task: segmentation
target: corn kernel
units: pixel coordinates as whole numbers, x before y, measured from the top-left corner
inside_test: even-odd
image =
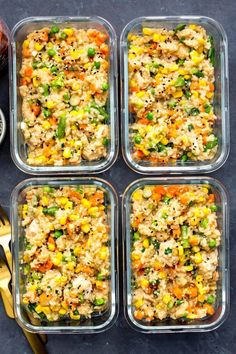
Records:
[[[41,200],[41,204],[44,206],[48,206],[49,202],[47,197],[45,196],[43,196]]]
[[[179,69],[178,72],[180,75],[184,75],[183,76],[188,74],[188,71],[185,69]]]
[[[160,273],[158,274],[160,279],[165,279],[166,277],[166,273],[164,271],[160,271],[162,272],[158,272]]]
[[[43,129],[47,130],[50,129],[51,125],[48,121],[43,121],[42,125]]]
[[[178,66],[179,65],[175,64],[171,66],[170,65],[169,70],[172,72],[177,71],[178,70]]]
[[[141,256],[139,256],[141,255],[133,252],[132,251],[131,259],[134,260],[139,260]]]
[[[84,207],[89,208],[91,207],[91,202],[88,200],[84,198],[81,200],[81,203]]]
[[[194,314],[190,313],[192,314],[187,314],[187,318],[190,319],[196,319],[198,317],[197,314]]]
[[[106,260],[108,255],[108,247],[104,246],[102,247],[101,248],[99,255],[102,260]]]
[[[205,43],[205,39],[201,37],[199,38],[198,39],[198,43],[202,45],[206,44]]]
[[[71,158],[72,154],[72,152],[70,148],[66,147],[63,152],[63,157],[67,159]]]
[[[61,225],[65,225],[67,220],[67,218],[68,217],[65,216],[61,217],[59,221]]]
[[[138,201],[142,200],[142,190],[140,189],[136,190],[132,195],[132,199],[136,201]]]
[[[192,246],[192,250],[195,254],[196,253],[200,251],[200,247],[198,246],[194,246],[193,248]]]
[[[146,238],[143,242],[143,246],[144,248],[148,248],[149,246],[149,240]]]
[[[165,137],[161,139],[161,143],[164,145],[167,145],[169,141],[166,137]]]
[[[179,256],[183,256],[184,252],[184,250],[182,246],[179,246],[178,248]]]
[[[164,295],[162,299],[163,303],[167,304],[166,305],[170,302],[171,298],[172,297],[168,294]]]
[[[79,320],[80,319],[80,315],[76,315],[72,313],[70,313],[70,318],[74,320]]]
[[[196,98],[200,97],[199,96],[199,93],[196,91],[191,92],[193,93],[193,97]]]
[[[75,31],[71,28],[66,28],[62,31],[68,35],[66,36],[72,36],[74,32]]]
[[[58,257],[54,257],[52,258],[52,262],[55,266],[59,266],[61,262],[62,261],[56,258]]]
[[[46,107],[49,109],[53,109],[51,108],[55,107],[55,105],[56,103],[52,101],[48,101],[46,104]]]
[[[135,95],[139,98],[141,98],[145,95],[145,91],[140,91]]]
[[[41,51],[43,47],[43,45],[41,44],[36,42],[34,46],[34,49],[38,51]]]
[[[190,29],[195,30],[196,29],[196,25],[194,24],[190,24],[189,27]]]
[[[144,27],[142,31],[143,33],[143,35],[151,35],[153,33],[153,29],[152,28],[148,28]]]
[[[147,288],[149,285],[149,281],[147,279],[143,278],[142,280],[141,278],[140,284],[142,288]]]
[[[35,310],[37,313],[41,313],[43,308],[41,305],[37,305],[35,309]]]
[[[40,83],[40,79],[36,77],[34,77],[33,80],[33,85],[36,89],[38,87]]]
[[[63,206],[68,202],[68,198],[66,197],[60,197],[56,199],[57,203],[61,206]]]
[[[68,261],[67,267],[69,270],[73,271],[75,266],[75,262],[70,261],[69,263]]]
[[[135,54],[131,53],[129,53],[128,58],[131,59],[131,60],[136,58]]]
[[[201,213],[200,209],[196,207],[195,209],[194,207],[194,216],[199,217],[201,217]]]
[[[189,75],[184,75],[184,79],[188,80],[189,79],[192,77]]]
[[[23,298],[23,304],[29,304],[29,300],[27,298]]]
[[[64,300],[63,302],[62,300],[61,305],[64,309],[68,309],[68,305]]]
[[[48,250],[50,251],[54,251],[55,249],[55,245],[50,243],[48,245]]]
[[[79,220],[79,215],[72,214],[70,215],[69,216],[69,220],[71,221],[75,221]]]
[[[200,252],[196,253],[194,256],[194,260],[196,264],[200,264],[202,261],[202,256]]]
[[[23,48],[28,48],[29,46],[29,40],[25,40],[23,43]]]
[[[80,88],[80,84],[76,82],[75,81],[72,85],[72,90],[74,91],[78,91]]]
[[[30,291],[35,291],[37,289],[37,285],[31,285],[29,288]]]
[[[141,299],[137,300],[134,304],[134,305],[136,308],[140,308],[143,304],[144,303],[143,299]]]
[[[174,99],[175,98],[179,98],[183,96],[183,94],[182,90],[178,90],[174,93],[173,94]]]
[[[88,224],[83,225],[81,227],[81,229],[84,233],[88,233],[90,230],[90,225]]]
[[[203,207],[203,212],[205,216],[209,215],[210,213],[210,209],[206,207]]]
[[[71,210],[73,207],[73,202],[69,201],[65,204],[65,210]]]
[[[78,256],[80,254],[81,250],[82,249],[78,246],[75,247],[73,252],[75,256]]]
[[[193,265],[188,265],[190,266],[185,266],[185,270],[188,271],[192,271],[193,269]]]
[[[200,81],[199,79],[199,86],[204,87],[208,84],[207,83],[206,81],[201,79]]]
[[[213,92],[207,92],[206,94],[207,98],[212,98],[213,94]]]
[[[78,59],[80,55],[79,50],[73,49],[75,50],[71,50],[70,53],[71,57],[76,60],[77,59]]]
[[[67,311],[65,309],[61,308],[59,311],[60,316],[61,315],[65,315]]]
[[[88,214],[93,217],[96,217],[98,211],[98,207],[92,207],[88,209]]]
[[[203,276],[201,275],[197,275],[196,278],[197,283],[198,282],[202,282],[203,278]]]

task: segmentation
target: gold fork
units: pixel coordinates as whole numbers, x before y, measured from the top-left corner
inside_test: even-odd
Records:
[[[13,319],[14,317],[13,308],[13,304],[12,295],[9,290],[8,286],[11,279],[11,274],[6,264],[0,256],[0,287],[2,290],[1,294],[3,295],[4,307],[5,305],[6,312],[11,312],[13,315]],[[22,329],[32,349],[35,354],[47,354],[47,352],[43,344],[37,335],[29,332],[23,329]]]
[[[11,240],[11,226],[7,215],[1,206],[0,207],[0,245],[3,247],[4,251],[7,261],[9,267],[12,273],[12,257],[9,245]],[[45,344],[47,341],[47,336],[44,334],[39,334],[39,335],[41,339]],[[33,324],[37,324],[37,321],[33,316],[29,318]]]

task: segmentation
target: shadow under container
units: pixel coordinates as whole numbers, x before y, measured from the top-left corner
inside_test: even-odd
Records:
[[[117,264],[118,258],[117,224],[118,202],[117,195],[113,187],[102,179],[90,177],[86,178],[58,178],[57,179],[47,178],[28,179],[17,185],[13,191],[11,198],[11,214],[12,236],[13,264],[13,294],[15,318],[19,325],[26,330],[30,332],[41,333],[55,333],[59,334],[68,333],[78,333],[82,334],[89,333],[97,333],[102,332],[110,328],[115,322],[118,315],[118,306],[119,302],[118,297],[119,292],[118,285],[118,268]],[[21,215],[22,206],[25,202],[26,192],[32,188],[48,186],[55,188],[66,186],[76,187],[77,185],[84,186],[98,187],[104,191],[105,201],[105,208],[107,215],[107,221],[110,231],[110,248],[109,252],[110,258],[110,271],[111,277],[109,285],[109,305],[105,312],[97,315],[80,323],[79,321],[72,320],[38,323],[37,325],[35,320],[30,322],[28,317],[29,313],[27,312],[23,303],[24,281],[23,267],[21,263],[23,256],[25,244],[24,241],[25,238]]]
[[[101,17],[64,17],[32,17],[26,18],[17,23],[13,29],[11,35],[11,41],[9,69],[10,95],[11,133],[11,152],[12,158],[17,167],[25,173],[37,175],[70,174],[90,174],[103,172],[112,166],[117,157],[118,151],[118,119],[117,96],[117,43],[116,34],[110,23]],[[100,31],[108,36],[107,42],[109,49],[109,71],[108,75],[109,81],[109,94],[107,104],[107,112],[109,116],[109,144],[107,148],[107,156],[99,160],[89,161],[82,160],[80,164],[76,165],[56,166],[37,166],[29,165],[27,161],[28,153],[28,149],[21,129],[22,115],[22,99],[19,91],[20,81],[20,71],[22,63],[22,45],[28,34],[36,30],[46,27],[50,27],[56,24],[59,28],[72,27],[86,30],[92,28]]]
[[[223,185],[215,179],[208,177],[172,177],[168,178],[145,178],[137,180],[129,185],[123,195],[123,233],[124,281],[124,311],[127,321],[131,327],[141,332],[148,333],[167,333],[190,332],[204,332],[213,330],[219,327],[226,319],[229,312],[230,303],[229,294],[229,201],[227,193]],[[209,185],[215,197],[215,203],[217,207],[217,226],[221,233],[221,242],[218,248],[218,266],[219,278],[217,284],[215,308],[215,314],[204,319],[188,320],[181,322],[176,320],[170,319],[148,323],[134,318],[134,309],[132,305],[132,298],[131,281],[132,277],[131,262],[132,237],[130,221],[131,205],[131,196],[136,189],[143,187],[149,185],[160,185],[164,186],[179,185]]]
[[[228,76],[228,46],[226,33],[221,25],[212,18],[200,16],[164,16],[162,17],[140,17],[133,20],[126,25],[122,32],[120,41],[121,85],[122,90],[121,105],[122,139],[122,150],[123,156],[128,166],[135,171],[142,174],[161,174],[165,173],[172,174],[208,173],[218,169],[224,164],[228,156],[230,146],[229,141],[230,137],[229,128],[229,99]],[[129,34],[141,35],[143,27],[173,29],[178,25],[183,24],[196,24],[202,26],[206,31],[208,35],[213,37],[214,42],[215,54],[214,75],[215,73],[215,92],[213,106],[213,110],[217,118],[214,127],[213,132],[218,138],[218,149],[214,158],[209,161],[187,161],[183,163],[181,160],[177,160],[176,164],[170,163],[166,165],[162,165],[156,166],[148,161],[134,159],[132,155],[133,146],[130,138],[131,126],[134,122],[134,118],[129,108],[129,84],[128,53],[129,47],[128,38]]]

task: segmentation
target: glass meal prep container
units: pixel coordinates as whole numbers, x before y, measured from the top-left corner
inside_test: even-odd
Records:
[[[229,311],[229,201],[227,193],[223,185],[215,179],[204,177],[170,177],[168,178],[146,178],[140,179],[130,184],[125,191],[123,197],[123,239],[124,275],[124,312],[128,323],[136,330],[147,333],[180,332],[197,332],[210,331],[219,327],[225,320]],[[201,319],[171,319],[157,320],[148,322],[134,317],[134,312],[135,308],[132,304],[132,281],[131,258],[133,233],[131,235],[131,225],[130,221],[131,207],[131,198],[134,191],[145,186],[153,186],[194,185],[209,185],[212,192],[215,196],[214,202],[217,207],[217,226],[221,234],[221,240],[218,249],[218,268],[219,278],[217,282],[216,297],[214,307],[215,311],[213,315],[205,317]]]
[[[70,17],[63,16],[59,17],[32,17],[24,19],[17,23],[13,29],[11,34],[10,63],[10,100],[11,122],[11,153],[13,160],[18,168],[27,173],[36,175],[51,174],[68,174],[97,173],[102,172],[109,168],[116,161],[118,150],[118,131],[117,94],[117,44],[115,31],[108,21],[100,17]],[[107,148],[107,157],[92,161],[81,160],[80,164],[76,165],[55,166],[51,165],[45,166],[30,165],[27,161],[28,151],[21,127],[22,117],[22,99],[19,92],[20,76],[19,72],[22,64],[22,45],[28,34],[38,29],[45,27],[51,27],[53,24],[60,28],[71,27],[78,29],[96,29],[107,35],[108,39],[107,42],[109,49],[109,70],[108,74],[109,88],[109,93],[106,106],[106,110],[109,116],[109,142]]]
[[[225,32],[221,25],[213,19],[201,16],[164,16],[162,17],[140,17],[135,19],[128,23],[121,34],[120,45],[121,79],[122,95],[121,104],[122,138],[122,150],[124,158],[130,168],[142,174],[155,174],[168,173],[172,174],[193,173],[204,173],[211,172],[221,167],[227,159],[229,152],[229,109],[228,86],[228,54],[227,37]],[[214,66],[215,80],[215,93],[213,105],[214,112],[217,118],[212,132],[218,137],[218,148],[216,154],[212,160],[207,161],[193,161],[189,160],[183,163],[181,160],[177,160],[175,164],[173,162],[165,165],[153,165],[148,161],[135,159],[132,155],[133,146],[129,136],[131,131],[131,125],[134,121],[133,115],[130,110],[129,105],[129,80],[128,57],[129,44],[128,37],[130,33],[140,35],[143,28],[161,28],[172,29],[181,24],[196,24],[201,26],[206,29],[207,34],[213,37],[215,50],[215,62]]]
[[[44,178],[30,179],[23,181],[16,186],[12,194],[11,199],[12,211],[11,215],[12,229],[13,270],[13,283],[14,305],[15,316],[17,321],[21,327],[31,332],[50,333],[95,333],[104,331],[111,327],[116,320],[118,313],[118,274],[117,259],[118,255],[117,238],[117,212],[118,204],[117,195],[113,187],[108,183],[101,179],[90,177],[85,178],[59,178],[55,179],[49,178]],[[95,313],[88,319],[79,320],[67,318],[63,320],[51,321],[35,319],[23,303],[23,296],[26,279],[24,273],[24,268],[22,260],[23,254],[26,248],[24,229],[22,225],[23,206],[26,200],[26,194],[31,188],[44,187],[58,188],[63,186],[80,187],[97,187],[104,192],[104,203],[107,219],[109,239],[108,243],[110,268],[108,306],[100,313]]]

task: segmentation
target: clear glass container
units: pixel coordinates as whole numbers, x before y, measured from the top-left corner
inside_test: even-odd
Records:
[[[123,197],[123,247],[124,267],[123,271],[124,277],[124,312],[127,320],[131,327],[139,331],[147,333],[180,332],[201,332],[214,330],[220,326],[225,320],[229,312],[229,222],[229,201],[227,193],[223,185],[215,179],[208,177],[167,177],[165,178],[146,178],[140,179],[130,184],[125,191]],[[187,320],[181,323],[170,319],[157,322],[153,326],[151,322],[149,324],[136,320],[133,315],[131,284],[131,262],[130,257],[132,242],[130,222],[131,202],[131,195],[136,189],[146,185],[187,185],[185,184],[204,185],[209,184],[215,196],[215,203],[218,207],[217,214],[218,227],[221,233],[221,243],[218,249],[219,253],[218,260],[218,266],[219,278],[217,285],[215,311],[214,315],[201,320]]]
[[[12,158],[17,167],[26,173],[38,175],[48,174],[89,174],[102,172],[111,167],[117,158],[118,148],[118,120],[117,97],[117,43],[115,31],[108,21],[100,17],[70,17],[65,16],[61,17],[32,17],[24,19],[17,23],[13,29],[11,34],[10,63],[10,70],[9,74],[10,78],[10,103],[11,125],[11,152]],[[85,29],[94,28],[108,35],[109,57],[109,94],[107,107],[107,111],[109,115],[110,136],[107,157],[96,161],[87,161],[83,160],[80,164],[76,165],[56,166],[32,166],[27,163],[27,147],[21,130],[22,112],[22,100],[19,91],[20,74],[19,73],[22,62],[22,44],[28,34],[35,30],[45,27],[51,26],[55,24],[60,28],[69,27],[73,27],[77,29]]]
[[[104,331],[111,327],[115,322],[118,314],[118,306],[119,302],[118,295],[118,269],[117,265],[118,259],[117,228],[117,222],[118,202],[117,195],[113,187],[108,183],[101,179],[91,177],[83,178],[71,178],[47,178],[27,179],[18,184],[13,191],[11,198],[11,214],[12,236],[13,262],[13,293],[15,317],[19,325],[30,332],[45,333],[95,333]],[[97,186],[105,192],[105,204],[107,215],[107,219],[110,229],[110,261],[111,267],[110,272],[111,276],[109,297],[110,297],[109,305],[106,311],[100,315],[97,315],[81,323],[72,320],[49,322],[44,326],[40,322],[34,321],[34,323],[30,322],[28,315],[22,301],[23,289],[24,285],[23,270],[20,262],[22,258],[24,250],[24,230],[22,226],[22,222],[20,210],[25,201],[26,191],[33,187],[52,186],[50,187],[71,186],[77,186],[75,185]]]
[[[137,18],[128,23],[121,34],[120,45],[121,81],[121,90],[122,94],[121,101],[122,143],[122,150],[124,158],[129,167],[137,172],[144,174],[159,174],[163,173],[174,174],[199,173],[205,173],[214,171],[221,167],[225,162],[229,153],[229,140],[230,136],[229,127],[229,111],[228,66],[228,52],[227,37],[225,32],[221,25],[213,19],[207,17],[197,16],[164,16],[162,17],[143,17]],[[215,52],[215,93],[213,106],[214,112],[217,118],[214,128],[214,132],[218,137],[219,144],[217,152],[214,158],[209,161],[189,161],[185,162],[177,161],[175,165],[171,164],[160,166],[151,165],[149,161],[135,161],[132,156],[132,145],[129,136],[130,130],[130,126],[133,122],[132,114],[129,110],[129,91],[128,68],[128,33],[141,34],[143,27],[174,29],[179,23],[184,23],[188,24],[193,23],[200,25],[206,29],[208,35],[212,36],[214,40]]]

